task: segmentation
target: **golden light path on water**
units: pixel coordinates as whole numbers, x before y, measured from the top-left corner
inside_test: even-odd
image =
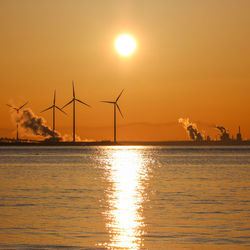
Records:
[[[107,217],[107,225],[110,235],[110,242],[105,246],[109,249],[139,249],[143,245],[142,238],[144,225],[142,215],[143,187],[142,182],[148,173],[144,168],[143,159],[139,149],[139,147],[115,147],[114,150],[110,151],[107,167],[109,169],[110,181],[114,184],[109,195],[109,210],[106,215]]]

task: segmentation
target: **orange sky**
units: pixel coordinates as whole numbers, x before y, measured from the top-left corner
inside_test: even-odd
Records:
[[[114,99],[124,87],[125,91],[120,100],[120,106],[124,114],[125,120],[118,116],[118,140],[179,140],[188,139],[185,131],[178,123],[178,117],[189,117],[191,121],[198,122],[198,128],[204,133],[215,136],[218,132],[209,125],[222,125],[235,135],[240,124],[244,139],[250,138],[250,18],[250,0],[212,0],[208,1],[192,0],[169,1],[165,0],[150,1],[146,0],[107,0],[103,1],[91,0],[0,0],[0,88],[0,136],[15,137],[15,125],[11,120],[9,111],[6,103],[21,105],[27,100],[34,113],[38,115],[40,111],[52,104],[53,90],[57,89],[57,103],[61,108],[72,96],[71,81],[75,80],[76,94],[78,98],[90,104],[92,109],[77,104],[76,122],[78,135],[83,139],[112,139],[113,111],[112,107],[98,101]],[[119,56],[114,49],[114,40],[120,33],[130,33],[137,41],[137,50],[133,56],[126,58]],[[71,134],[72,124],[72,106],[65,109],[69,116],[57,113],[56,128],[63,134]],[[48,112],[41,114],[52,127],[52,112]]]

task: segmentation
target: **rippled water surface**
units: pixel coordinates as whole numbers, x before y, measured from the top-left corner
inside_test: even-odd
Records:
[[[139,147],[129,146],[105,147],[0,147],[0,249],[157,249],[250,249],[250,147]]]

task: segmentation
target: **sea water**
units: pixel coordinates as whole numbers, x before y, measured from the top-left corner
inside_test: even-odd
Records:
[[[7,249],[250,249],[250,147],[178,147],[144,146],[110,146],[88,147],[33,147],[0,147],[0,249]]]

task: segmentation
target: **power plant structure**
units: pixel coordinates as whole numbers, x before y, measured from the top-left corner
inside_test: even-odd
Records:
[[[226,144],[227,143],[234,142],[238,142],[238,143],[242,142],[242,137],[240,129],[240,125],[239,128],[239,129],[235,140],[233,136],[230,138],[230,135],[225,128],[221,126],[217,126],[216,128],[221,132],[220,139],[220,141]]]
[[[243,141],[241,132],[240,125],[238,132],[236,136],[236,140],[232,135],[230,139],[230,135],[226,128],[222,126],[216,126],[216,130],[217,129],[220,131],[219,140],[217,140],[217,136],[215,141],[218,142],[225,144],[237,143],[241,143]],[[199,143],[204,142],[208,142],[206,143],[212,142],[211,137],[208,135],[205,139],[198,130],[191,125],[190,125],[186,128],[189,134],[190,139],[195,142]]]
[[[242,138],[240,126],[239,125],[239,130],[236,137],[237,142],[242,142]]]

